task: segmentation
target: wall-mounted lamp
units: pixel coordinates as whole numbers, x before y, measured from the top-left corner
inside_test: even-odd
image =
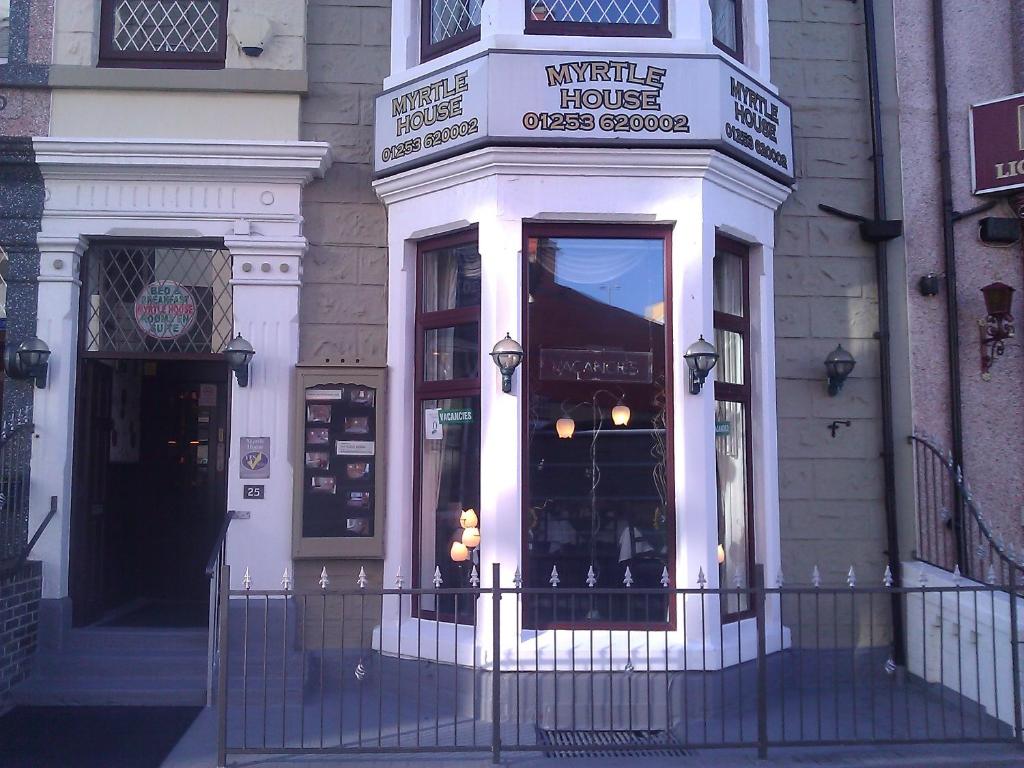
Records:
[[[12,343],[5,349],[4,364],[7,376],[13,379],[33,379],[36,387],[41,389],[45,388],[48,368],[48,362],[51,352],[47,344],[37,337],[31,337],[15,347]]]
[[[683,356],[690,370],[690,393],[696,395],[700,393],[708,375],[718,362],[719,355],[714,346],[705,340],[702,334],[697,341],[691,344]]]
[[[524,355],[522,346],[507,333],[505,338],[496,343],[490,354],[502,376],[502,391],[509,394],[512,390],[511,378],[516,369],[520,364]]]
[[[835,397],[839,394],[846,380],[855,368],[856,362],[855,358],[839,344],[826,358],[824,362],[826,369],[829,396]]]
[[[1004,283],[996,282],[981,288],[984,297],[987,315],[985,322],[979,320],[981,349],[981,365],[982,375],[985,380],[990,379],[990,370],[997,357],[1003,355],[1005,348],[1005,340],[1014,336],[1015,332],[1012,313],[1012,302],[1015,289]]]
[[[235,374],[239,387],[248,387],[249,379],[249,366],[255,352],[251,344],[239,334],[226,345],[222,352],[230,368]]]

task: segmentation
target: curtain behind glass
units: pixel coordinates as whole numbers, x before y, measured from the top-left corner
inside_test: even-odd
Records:
[[[714,39],[721,44],[733,50],[737,50],[738,44],[737,35],[736,0],[710,0],[712,15],[712,27]]]

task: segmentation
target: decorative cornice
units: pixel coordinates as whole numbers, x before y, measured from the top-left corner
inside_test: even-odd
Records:
[[[108,179],[158,181],[274,182],[306,184],[315,178],[323,177],[331,163],[330,145],[324,142],[222,142],[177,140],[75,139],[43,137],[33,139],[37,162],[45,180],[67,179],[80,180]]]
[[[611,176],[639,178],[702,178],[763,205],[776,208],[790,195],[789,188],[713,149],[641,149],[595,148],[487,147],[378,180],[373,185],[380,199],[387,205],[497,175],[540,176],[574,176],[578,177]]]

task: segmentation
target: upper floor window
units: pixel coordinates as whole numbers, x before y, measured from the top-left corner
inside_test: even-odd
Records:
[[[227,0],[103,0],[101,18],[100,66],[218,69],[225,65]]]
[[[667,21],[666,0],[526,0],[526,33],[533,34],[668,37],[669,33]]]
[[[482,0],[421,0],[422,37],[421,42],[421,58],[425,61],[464,46],[479,39],[480,32]]]
[[[714,44],[734,58],[741,60],[743,52],[742,25],[742,0],[709,0],[712,12],[712,30]]]

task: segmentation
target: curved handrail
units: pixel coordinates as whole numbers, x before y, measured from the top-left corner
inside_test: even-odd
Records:
[[[923,432],[917,432],[909,437],[910,444],[918,446],[916,468],[919,547],[918,558],[949,571],[959,573],[979,581],[1006,584],[1009,569],[1024,573],[1024,564],[1012,547],[993,528],[982,512],[960,465],[956,464],[951,451],[943,449],[933,437]],[[942,528],[950,530],[954,538],[951,562],[948,544],[941,533]]]

